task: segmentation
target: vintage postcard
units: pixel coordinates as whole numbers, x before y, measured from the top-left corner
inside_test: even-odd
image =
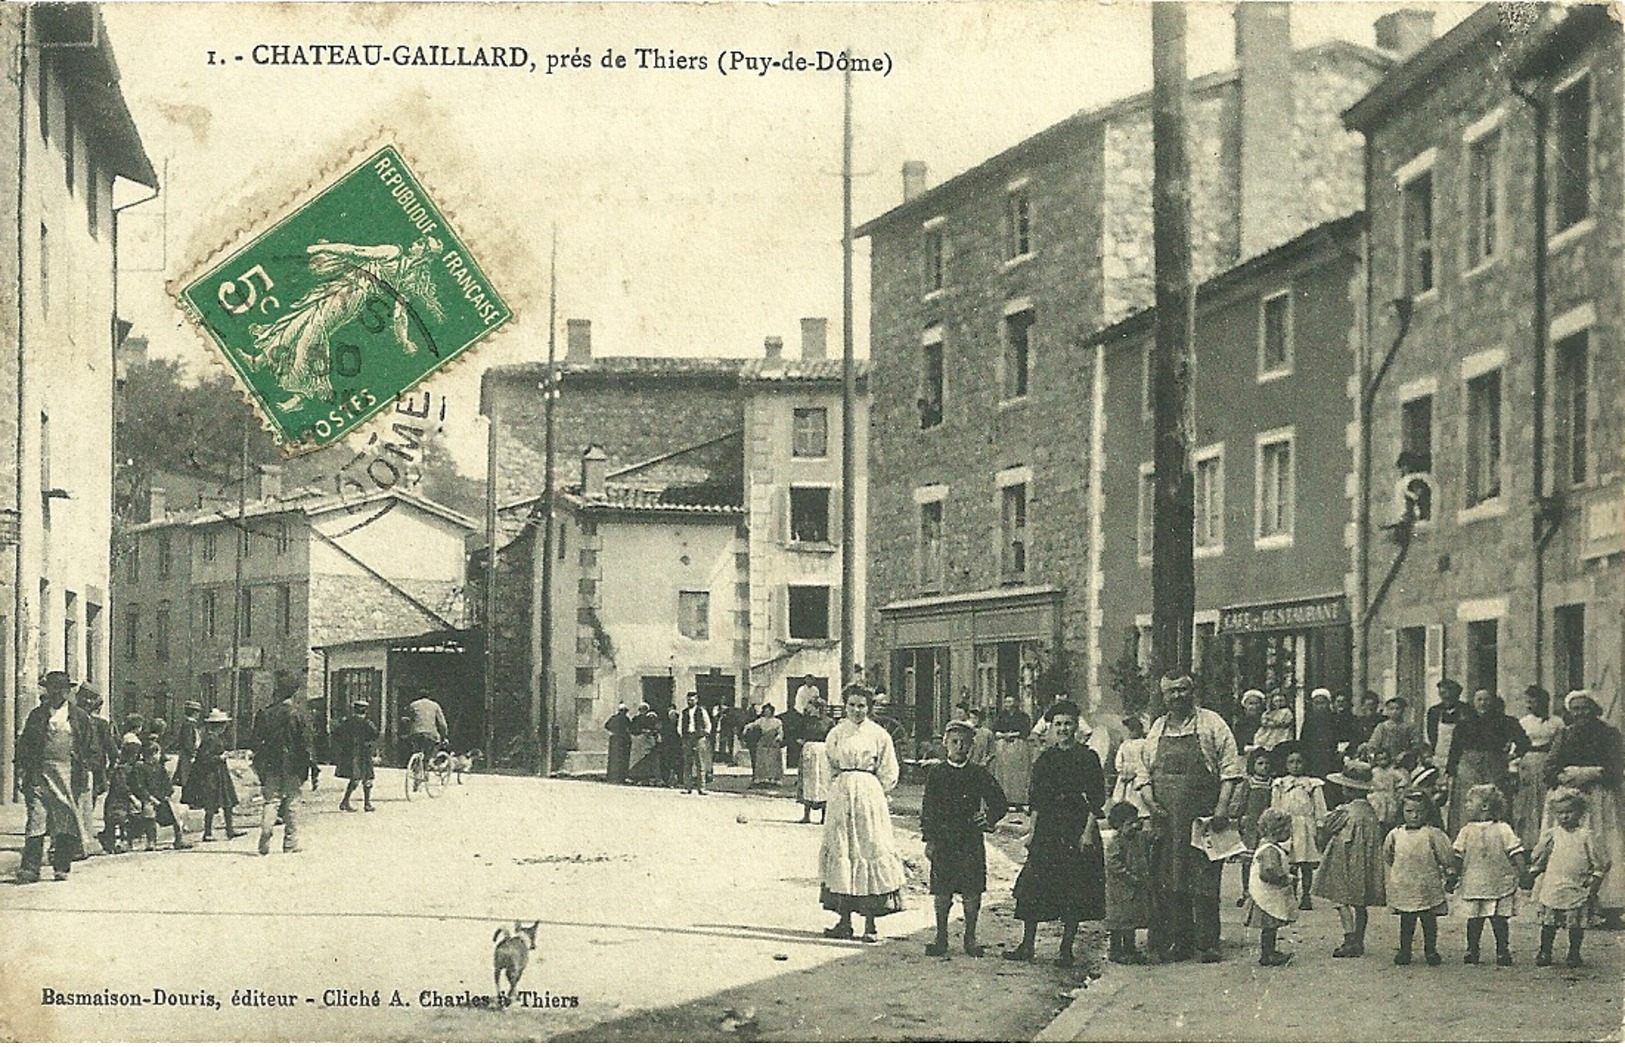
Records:
[[[8,3],[0,14],[0,783],[0,1039],[46,1042],[1584,1041],[1625,1029],[1625,265],[1625,42],[1618,4],[1363,2]]]

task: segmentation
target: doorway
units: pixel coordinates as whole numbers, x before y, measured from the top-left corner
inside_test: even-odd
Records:
[[[671,675],[664,676],[645,676],[641,678],[642,701],[648,704],[651,710],[662,716],[674,705],[675,680]]]

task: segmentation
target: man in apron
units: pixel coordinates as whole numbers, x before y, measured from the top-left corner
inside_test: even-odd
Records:
[[[1168,962],[1198,957],[1203,963],[1220,961],[1219,900],[1223,863],[1209,861],[1204,853],[1190,844],[1193,821],[1213,815],[1215,828],[1223,828],[1233,791],[1244,776],[1243,766],[1231,728],[1216,712],[1198,707],[1190,675],[1163,676],[1160,685],[1166,711],[1147,732],[1136,782],[1158,834],[1153,849],[1154,920],[1149,944]]]
[[[74,685],[67,673],[57,670],[46,674],[44,696],[28,716],[17,745],[17,769],[27,805],[24,847],[17,878],[18,883],[38,882],[48,836],[51,842],[51,859],[56,880],[65,880],[90,834],[81,816],[78,795],[92,787],[91,770],[95,731],[86,712],[68,701]]]

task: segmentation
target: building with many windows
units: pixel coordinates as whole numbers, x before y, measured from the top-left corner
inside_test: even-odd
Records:
[[[404,637],[463,626],[464,547],[475,523],[413,493],[394,490],[345,497],[301,491],[283,498],[270,471],[261,475],[261,487],[239,516],[237,504],[168,510],[165,493],[155,487],[150,521],[127,529],[127,549],[112,582],[115,646],[113,654],[114,712],[138,711],[175,722],[186,700],[231,713],[238,736],[245,738],[255,712],[270,702],[278,678],[299,678],[324,723],[331,710],[322,649],[341,644]],[[364,695],[373,700],[371,715],[388,734],[398,695],[383,691]],[[459,711],[458,695],[442,695],[449,717]]]
[[[59,668],[105,693],[109,661],[109,571],[111,536],[114,350],[126,327],[117,317],[115,185],[142,187],[135,199],[156,193],[157,177],[121,93],[117,66],[97,7],[90,4],[25,4],[0,7],[0,112],[9,119],[0,153],[0,282],[7,289],[0,301],[0,526],[0,774],[10,775],[13,734],[34,704],[43,672]]]
[[[1347,113],[1347,126],[1365,135],[1369,171],[1369,285],[1365,291],[1367,328],[1359,381],[1369,391],[1351,449],[1364,496],[1354,530],[1351,591],[1369,626],[1356,632],[1356,675],[1386,693],[1432,697],[1431,683],[1443,674],[1512,699],[1537,682],[1557,693],[1588,686],[1617,724],[1625,656],[1625,278],[1625,200],[1625,66],[1620,27],[1602,5],[1505,10],[1487,5],[1403,65]]]
[[[1091,334],[1153,303],[1150,98],[1142,95],[1071,117],[929,190],[920,164],[904,168],[904,203],[857,230],[871,240],[872,443],[869,455],[871,650],[886,663],[889,686],[922,735],[934,733],[956,697],[984,707],[1011,696],[1035,713],[1039,698],[1062,691],[1098,704],[1103,698],[1092,651],[1099,638],[1088,608],[1098,563],[1088,538],[1097,482],[1090,469],[1095,387]],[[1193,262],[1197,279],[1207,279],[1360,208],[1363,178],[1358,140],[1339,121],[1343,110],[1371,90],[1392,63],[1386,54],[1340,42],[1294,51],[1286,4],[1244,3],[1236,9],[1236,69],[1192,81],[1189,98]],[[1378,41],[1397,51],[1427,32],[1428,16],[1402,13],[1385,18]],[[1148,455],[1127,442],[1108,455],[1136,464]]]
[[[1345,389],[1353,368],[1363,220],[1358,214],[1325,224],[1207,282],[1198,289],[1195,325],[1193,410],[1194,550],[1198,601],[1193,661],[1213,702],[1251,687],[1286,691],[1301,698],[1318,685],[1348,694],[1352,637],[1345,588],[1348,563],[1345,535],[1351,504],[1345,439],[1354,413]],[[1096,410],[1090,467],[1099,500],[1091,512],[1090,548],[1099,585],[1090,594],[1089,616],[1094,628],[1087,673],[1091,692],[1112,687],[1113,673],[1148,666],[1151,616],[1152,434],[1150,371],[1156,313],[1150,309],[1093,335]]]

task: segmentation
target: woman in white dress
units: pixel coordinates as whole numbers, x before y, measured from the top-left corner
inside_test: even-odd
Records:
[[[896,847],[886,794],[898,784],[900,771],[892,737],[869,718],[869,694],[855,690],[846,697],[846,719],[831,730],[826,738],[823,757],[830,776],[824,837],[820,852],[821,905],[839,916],[837,924],[823,932],[828,938],[853,939],[853,913],[865,917],[864,942],[876,941],[876,918],[902,910],[901,891],[905,881],[904,868]]]
[[[825,740],[831,729],[830,719],[826,716],[822,700],[814,699],[806,708],[800,729],[802,733],[802,756],[798,773],[798,797],[804,808],[801,824],[809,823],[812,810],[820,811],[820,824],[826,824],[826,809],[831,780],[828,765],[824,758]]]

